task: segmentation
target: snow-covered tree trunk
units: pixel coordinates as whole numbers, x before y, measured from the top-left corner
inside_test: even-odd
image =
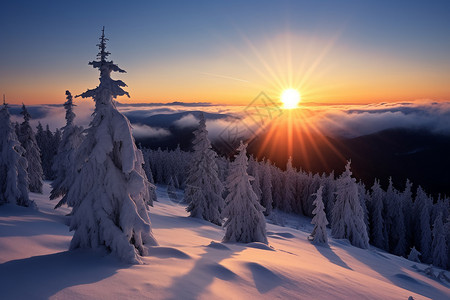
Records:
[[[29,122],[31,117],[27,110],[25,105],[23,105],[21,114],[23,115],[24,121],[20,125],[18,139],[22,146],[25,150],[24,157],[26,158],[28,165],[27,169],[29,189],[31,192],[42,193],[42,186],[43,172],[41,163],[40,150],[37,144],[35,135],[31,127]]]
[[[184,199],[189,204],[186,210],[189,212],[191,217],[202,218],[217,225],[222,225],[221,215],[224,205],[224,201],[222,197],[223,189],[223,185],[218,176],[218,167],[216,163],[217,154],[212,149],[211,144],[207,136],[206,123],[203,114],[201,114],[199,127],[194,133],[195,137],[193,141],[193,146],[194,152],[190,168],[186,182],[186,186],[184,194]]]
[[[74,125],[75,114],[73,111],[73,105],[74,107],[72,96],[70,92],[66,91],[67,100],[64,104],[64,108],[66,109],[66,126],[62,128],[63,132],[61,141],[58,148],[58,152],[53,162],[53,170],[56,176],[55,180],[51,183],[52,189],[50,196],[51,200],[61,196],[64,196],[55,207],[56,208],[66,203],[67,198],[65,196],[72,185],[76,174],[75,171],[75,153],[82,142],[84,137],[82,133],[84,131],[81,127]]]
[[[351,178],[352,173],[350,170],[350,162],[347,162],[346,169],[337,182],[337,193],[336,202],[333,209],[332,216],[332,235],[336,238],[344,238],[348,239],[352,245],[365,249],[368,248],[369,239],[364,221],[364,215],[358,197],[358,189],[356,181],[352,176]]]
[[[328,240],[327,236],[326,225],[328,225],[328,221],[326,217],[324,204],[322,198],[323,190],[323,186],[320,186],[316,193],[313,194],[316,198],[313,203],[315,207],[313,211],[314,217],[310,223],[315,225],[313,230],[308,239],[312,241],[315,244],[324,245],[328,244]]]
[[[224,211],[226,233],[223,239],[224,242],[239,242],[243,243],[258,242],[267,244],[266,228],[266,224],[263,212],[264,208],[260,204],[257,197],[252,188],[250,182],[253,178],[247,174],[248,159],[246,155],[246,146],[248,145],[241,143],[238,149],[239,153],[235,156],[235,160],[231,163],[229,175],[227,179],[227,188],[229,193],[225,200],[226,204]]]
[[[110,75],[111,71],[125,72],[112,62],[106,60],[109,54],[106,50],[106,39],[103,32],[100,39],[98,60],[88,63],[100,71],[100,85],[96,88],[79,95],[84,98],[92,97],[95,102],[95,108],[93,120],[87,130],[87,134],[81,145],[76,158],[77,173],[73,184],[67,193],[67,203],[73,207],[73,216],[71,220],[70,229],[75,231],[71,244],[69,249],[84,248],[105,248],[125,262],[132,263],[141,263],[141,256],[147,255],[147,246],[158,245],[152,233],[147,204],[149,197],[149,183],[142,167],[144,162],[142,153],[136,146],[128,119],[117,110],[113,98],[129,94],[120,87],[126,86],[124,82],[111,79]]]
[[[27,162],[23,155],[25,151],[18,141],[16,134],[15,129],[11,123],[7,104],[5,102],[0,110],[0,205],[6,203],[13,203],[20,206],[31,207],[36,207],[34,202],[29,199],[28,190]]]

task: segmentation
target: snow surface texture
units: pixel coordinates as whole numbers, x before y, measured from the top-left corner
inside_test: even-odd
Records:
[[[142,258],[144,265],[126,265],[107,253],[84,250],[66,251],[72,237],[66,225],[68,209],[65,205],[55,211],[53,202],[48,200],[50,187],[46,181],[43,195],[31,193],[31,198],[36,201],[39,211],[8,204],[0,206],[0,267],[1,299],[203,299],[408,299],[409,295],[417,299],[448,299],[450,295],[450,284],[431,278],[424,272],[428,266],[401,258],[372,247],[366,250],[351,246],[348,241],[329,238],[329,247],[315,246],[306,239],[312,230],[309,218],[283,214],[286,223],[303,229],[299,230],[267,224],[269,249],[246,244],[219,243],[224,233],[223,229],[201,219],[189,218],[184,206],[169,199],[166,186],[157,186],[158,200],[151,212],[153,230],[162,247],[150,247],[148,256]],[[433,267],[436,276],[442,271]]]

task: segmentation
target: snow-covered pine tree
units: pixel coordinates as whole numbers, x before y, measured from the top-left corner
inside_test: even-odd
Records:
[[[41,158],[44,177],[47,180],[52,180],[53,174],[52,166],[53,160],[57,153],[58,145],[55,145],[55,137],[53,133],[50,129],[48,123],[44,132],[44,136],[42,146],[40,146],[41,154]]]
[[[313,203],[315,206],[314,210],[311,212],[315,215],[310,223],[315,225],[313,230],[308,239],[312,241],[315,244],[324,245],[328,244],[328,240],[327,236],[326,225],[328,225],[328,221],[326,217],[324,204],[322,198],[322,194],[323,186],[320,186],[317,192],[313,194],[316,198]]]
[[[268,243],[266,233],[266,222],[263,213],[264,208],[260,204],[251,186],[250,181],[253,178],[247,174],[248,161],[246,148],[248,146],[241,141],[238,152],[235,156],[235,160],[230,164],[230,170],[226,185],[229,193],[225,200],[226,204],[224,211],[224,216],[226,219],[224,225],[226,232],[222,242],[237,242],[246,243],[255,242]]]
[[[416,197],[414,202],[414,206],[416,225],[416,242],[420,247],[420,251],[422,254],[422,261],[426,263],[431,263],[432,258],[431,245],[432,241],[432,237],[430,215],[430,208],[432,201],[426,194],[424,190],[419,186],[416,193]]]
[[[66,203],[67,198],[65,196],[72,184],[75,176],[75,154],[78,148],[81,144],[84,138],[83,134],[83,128],[75,125],[74,120],[76,116],[73,110],[74,105],[72,96],[70,92],[66,90],[66,97],[67,101],[63,104],[66,111],[66,125],[62,128],[63,132],[62,138],[59,144],[57,154],[54,159],[53,164],[53,170],[55,174],[55,180],[51,183],[52,189],[50,196],[51,201],[57,197],[64,196],[55,207],[55,209]]]
[[[261,162],[260,169],[260,174],[262,175],[261,182],[262,197],[261,198],[261,204],[265,209],[264,214],[267,216],[271,214],[272,212],[272,207],[273,203],[272,196],[272,181],[270,164],[267,162]]]
[[[364,215],[364,222],[366,226],[367,232],[368,230],[368,235],[370,235],[369,221],[368,210],[367,206],[369,197],[370,195],[367,193],[366,188],[363,182],[361,181],[360,181],[357,183],[358,187],[358,192],[360,204],[362,208]]]
[[[293,211],[298,214],[302,215],[306,215],[307,213],[307,207],[308,207],[306,203],[305,198],[309,197],[308,193],[309,177],[304,171],[300,170],[299,170],[296,175],[296,198],[293,207]]]
[[[70,245],[70,249],[83,248],[105,248],[123,261],[130,263],[141,263],[141,256],[148,254],[147,246],[158,245],[152,233],[147,204],[149,197],[149,183],[142,167],[144,161],[141,150],[137,150],[128,119],[116,109],[114,100],[117,96],[128,95],[121,87],[127,86],[123,81],[110,79],[111,72],[125,72],[112,62],[106,60],[110,53],[106,51],[106,40],[103,29],[99,45],[98,60],[88,63],[100,71],[100,85],[96,88],[79,95],[84,98],[93,98],[95,102],[95,108],[90,126],[77,154],[76,162],[80,164],[73,184],[67,194],[67,203],[73,206],[73,215],[71,220],[70,229],[75,231],[73,238]]]
[[[391,238],[392,228],[394,220],[397,216],[393,213],[393,205],[398,197],[398,191],[394,188],[393,184],[392,177],[389,177],[389,184],[387,190],[383,199],[383,211],[382,213],[384,221],[383,233],[384,239],[384,245],[383,249],[388,251],[392,251],[394,242]]]
[[[186,186],[184,194],[184,199],[189,204],[186,210],[189,212],[191,217],[202,218],[217,225],[222,225],[221,215],[224,205],[224,201],[222,197],[223,185],[218,177],[218,167],[216,163],[217,154],[212,149],[211,144],[207,136],[206,123],[202,113],[200,119],[199,128],[194,131],[193,149],[194,151],[189,172],[186,181]]]
[[[312,211],[314,208],[313,203],[314,199],[315,198],[311,195],[317,191],[321,184],[321,178],[318,173],[312,174],[311,171],[308,175],[308,180],[307,189],[306,189],[308,192],[305,196],[304,206],[305,210],[305,215],[311,217],[313,216]]]
[[[162,163],[160,163],[156,165],[156,171],[155,169],[156,175],[156,183],[158,183],[162,184],[164,180],[164,171],[163,173],[164,167]],[[163,160],[162,157],[162,151],[160,147],[157,148],[156,155],[157,159]]]
[[[365,249],[369,247],[369,240],[364,220],[364,215],[359,201],[357,184],[355,178],[351,177],[352,173],[350,169],[350,161],[348,161],[344,172],[337,181],[337,194],[336,201],[332,213],[332,235],[336,238],[348,238],[351,244],[357,247]]]
[[[421,262],[419,258],[420,255],[421,257],[421,253],[414,247],[412,247],[410,252],[407,258],[408,260],[420,263]]]
[[[405,184],[405,188],[403,192],[400,194],[400,197],[402,205],[404,220],[405,231],[406,247],[407,249],[412,247],[413,243],[413,236],[412,232],[414,231],[412,227],[413,227],[412,216],[413,209],[412,192],[412,183],[407,179]]]
[[[228,174],[228,168],[229,162],[227,158],[226,157],[218,156],[216,160],[216,162],[218,166],[218,176],[221,181],[221,182],[225,182]],[[185,171],[187,170],[182,170],[183,173],[187,172]]]
[[[42,153],[42,148],[44,137],[44,133],[45,135],[42,124],[39,121],[38,124],[36,128],[36,140],[38,145]]]
[[[254,178],[254,179],[251,183],[253,189],[258,198],[258,201],[261,202],[262,195],[262,191],[260,187],[260,173],[258,168],[259,164],[254,158],[251,154],[249,159],[248,168],[248,174]]]
[[[396,255],[401,256],[405,256],[407,251],[406,230],[404,223],[403,206],[401,195],[394,189],[394,197],[390,200],[389,205],[389,210],[390,226],[388,234],[389,234],[390,252]],[[389,181],[392,182],[392,180]]]
[[[446,234],[444,229],[444,225],[442,219],[442,213],[439,213],[433,225],[433,230],[432,253],[433,265],[440,267],[444,269],[447,267],[448,259],[448,254],[446,240]]]
[[[28,175],[29,190],[32,192],[42,193],[42,186],[43,172],[41,163],[40,150],[37,144],[35,135],[29,123],[31,116],[28,112],[25,105],[22,105],[22,109],[21,113],[24,117],[24,121],[20,125],[18,139],[22,146],[25,150],[24,157],[26,158],[28,165],[27,169]]]
[[[35,207],[35,203],[29,199],[28,192],[27,171],[27,163],[26,159],[23,155],[25,151],[18,141],[15,130],[11,122],[7,104],[5,102],[5,98],[3,98],[3,105],[0,111],[0,196],[0,205],[6,203],[14,203],[20,206],[31,207]]]
[[[334,171],[332,171],[327,177],[324,173],[322,183],[323,187],[324,185],[323,194],[323,199],[325,207],[325,211],[328,218],[331,218],[331,214],[335,201],[335,191],[336,187],[335,186],[336,184],[334,176]]]
[[[271,175],[272,181],[272,193],[273,207],[279,209],[280,204],[283,200],[282,199],[284,195],[283,184],[282,180],[283,176],[283,172],[268,160],[270,164]]]
[[[371,189],[372,189],[370,207],[371,216],[370,220],[371,234],[371,243],[375,246],[379,248],[383,249],[384,245],[384,241],[383,230],[384,222],[382,214],[383,208],[383,203],[384,191],[382,190],[378,180],[376,178]]]
[[[54,149],[53,154],[54,154],[51,160],[52,165],[51,166],[51,172],[48,178],[50,180],[54,180],[56,177],[56,173],[53,169],[53,166],[54,160],[58,152],[59,146],[61,142],[62,137],[62,133],[61,129],[57,128],[56,127],[55,133],[54,133],[52,142],[53,148]]]
[[[283,195],[279,204],[278,208],[286,212],[292,212],[292,205],[295,201],[296,187],[296,183],[297,173],[292,164],[292,157],[289,157],[288,161],[286,165],[286,170],[283,174]]]
[[[148,205],[153,206],[154,201],[157,201],[156,186],[153,184],[155,184],[151,168],[150,158],[149,155],[144,155],[144,164],[143,168],[149,181],[151,184],[149,187],[149,196]]]
[[[446,238],[447,244],[447,257],[449,258],[447,262],[448,266],[449,269],[450,267],[450,215],[449,215],[446,220],[444,224],[444,230]]]

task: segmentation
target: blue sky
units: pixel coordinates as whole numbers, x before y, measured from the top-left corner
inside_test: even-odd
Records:
[[[197,100],[225,101],[213,88],[229,90],[234,88],[227,83],[219,80],[208,82],[204,92],[199,91],[205,83],[194,71],[238,77],[256,83],[247,87],[236,87],[236,92],[229,97],[237,97],[239,93],[250,94],[264,88],[268,83],[255,77],[243,68],[234,74],[222,65],[216,66],[208,62],[225,61],[225,64],[240,66],[239,55],[251,61],[252,51],[248,51],[248,40],[259,51],[262,41],[272,41],[276,35],[288,32],[297,36],[311,36],[326,40],[338,36],[327,56],[330,61],[344,61],[343,65],[334,70],[337,75],[346,71],[347,58],[342,57],[346,51],[355,57],[355,64],[347,69],[357,68],[366,77],[384,72],[398,74],[399,79],[406,74],[417,73],[412,84],[425,81],[423,90],[417,91],[417,97],[435,97],[449,100],[450,93],[445,93],[443,84],[449,79],[450,43],[450,1],[157,1],[19,1],[5,1],[1,4],[0,35],[2,42],[0,48],[0,91],[10,95],[12,101],[57,102],[60,92],[73,85],[78,92],[94,86],[97,74],[85,66],[96,55],[95,45],[103,24],[110,41],[108,47],[112,54],[111,58],[129,72],[131,77],[124,77],[132,92],[142,100],[181,101]],[[388,57],[384,70],[365,64],[373,56]],[[304,47],[322,48],[321,43],[307,40]],[[443,81],[436,87],[436,79],[429,75],[420,77],[419,73],[433,73]],[[271,64],[272,60],[266,57],[267,53],[261,49],[262,60]],[[349,81],[359,77],[348,70]],[[288,49],[295,55],[300,41],[295,41],[296,48]],[[178,85],[180,89],[179,95],[169,90]],[[324,78],[324,83],[332,85],[331,79]],[[283,70],[271,77],[283,76]],[[333,91],[337,95],[345,95],[345,92]],[[400,87],[407,90],[407,81]],[[153,90],[145,88],[153,83]],[[289,68],[283,65],[278,69]]]

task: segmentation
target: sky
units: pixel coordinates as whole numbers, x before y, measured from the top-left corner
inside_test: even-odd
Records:
[[[65,102],[65,89],[76,95],[98,85],[98,71],[87,65],[99,52],[96,46],[103,25],[109,41],[110,58],[129,73],[112,75],[126,83],[132,99],[119,98],[123,102],[210,102],[216,104],[247,105],[262,91],[276,100],[285,88],[298,88],[304,102],[323,102],[340,104],[409,101],[420,99],[430,99],[434,101],[450,101],[450,1],[194,1],[32,1],[3,1],[0,5],[0,93],[5,94],[8,102],[14,104],[52,104]]]

